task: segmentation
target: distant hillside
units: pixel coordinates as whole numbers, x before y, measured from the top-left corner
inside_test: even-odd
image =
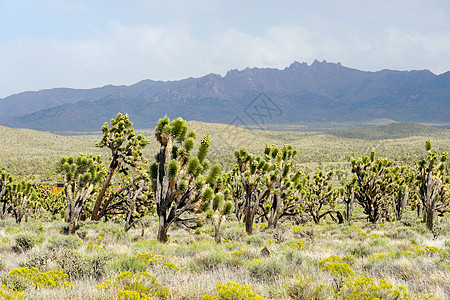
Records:
[[[437,128],[412,122],[406,122],[402,123],[395,123],[375,128],[357,128],[341,131],[328,132],[329,134],[340,137],[355,139],[377,140],[384,139],[399,139],[413,136],[434,137],[450,137],[450,130]]]
[[[376,119],[389,119],[399,122],[411,121],[437,123],[447,123],[450,119],[450,71],[438,76],[426,70],[418,71],[400,71],[384,70],[377,72],[366,72],[345,67],[340,64],[316,61],[311,65],[296,62],[282,70],[266,68],[248,68],[241,71],[231,70],[224,76],[213,74],[202,77],[166,82],[146,80],[130,86],[108,86],[91,90],[57,89],[17,94],[0,100],[0,124],[12,127],[27,128],[52,131],[93,131],[119,112],[128,113],[137,128],[153,128],[158,119],[166,114],[173,118],[180,116],[185,119],[263,128],[268,124],[304,124],[310,122],[358,122]]]
[[[306,167],[317,166],[318,164],[343,165],[347,164],[350,158],[368,154],[371,148],[375,148],[378,156],[412,163],[424,155],[424,146],[426,138],[431,138],[433,146],[441,151],[449,151],[450,139],[450,130],[435,131],[435,128],[413,124],[394,124],[401,127],[397,130],[390,125],[375,129],[370,129],[369,132],[379,132],[370,137],[350,135],[344,137],[334,133],[317,133],[294,131],[273,131],[249,130],[230,125],[190,121],[189,128],[197,132],[197,139],[206,134],[211,135],[211,147],[207,158],[213,163],[219,163],[227,170],[234,162],[234,150],[244,147],[254,154],[262,154],[266,143],[275,145],[292,144],[298,151],[296,161]],[[6,167],[12,174],[33,179],[39,182],[48,180],[53,181],[59,180],[57,176],[53,174],[56,161],[63,155],[75,155],[79,153],[101,155],[106,164],[110,155],[107,150],[95,147],[95,143],[101,139],[101,130],[86,135],[62,136],[50,133],[24,129],[16,129],[0,126],[0,167]],[[143,151],[144,156],[151,161],[158,150],[158,144],[155,139],[153,130],[137,130],[149,139],[150,143]],[[376,136],[382,137],[377,140]]]

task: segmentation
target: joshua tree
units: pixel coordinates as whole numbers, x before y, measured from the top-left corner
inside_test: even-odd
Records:
[[[354,184],[354,193],[355,199],[362,207],[370,222],[375,223],[382,218],[390,219],[389,213],[392,206],[392,196],[394,192],[393,185],[393,178],[391,170],[392,162],[386,159],[375,159],[375,153],[372,149],[370,157],[364,156],[361,158],[351,160],[352,167],[352,171],[355,175]]]
[[[114,191],[112,187],[108,190],[108,196],[99,215],[102,217],[108,218],[121,215],[125,215],[125,224],[124,229],[127,231],[134,226],[135,223],[140,222],[141,217],[151,210],[153,204],[148,175],[147,173],[143,173],[131,179],[129,176],[125,176],[118,189]]]
[[[15,218],[16,223],[21,223],[22,219],[27,212],[29,206],[32,206],[31,202],[36,200],[36,196],[35,191],[33,185],[31,181],[27,182],[23,180],[19,181],[15,181],[8,185],[7,198],[11,205],[11,211]]]
[[[210,144],[210,139],[209,135],[203,135],[196,156],[191,153],[195,143],[195,131],[188,132],[188,123],[180,118],[171,121],[167,116],[159,120],[156,128],[155,135],[157,140],[160,144],[160,149],[155,163],[151,165],[152,183],[159,220],[158,241],[163,242],[168,242],[167,230],[175,222],[184,222],[189,220],[179,219],[184,212],[190,211],[195,212],[201,212],[203,204],[210,201],[213,195],[207,192],[208,188],[214,185],[221,171],[218,165],[212,167],[208,175],[203,175],[209,167],[209,163],[206,159],[207,154]],[[194,218],[189,221],[199,221],[199,219]]]
[[[132,127],[132,123],[127,114],[123,115],[119,112],[115,119],[110,119],[111,127],[109,127],[107,122],[105,122],[102,128],[103,136],[102,140],[96,144],[99,147],[108,147],[111,151],[111,160],[107,175],[101,189],[98,194],[92,213],[92,220],[99,220],[102,216],[100,213],[105,193],[109,185],[116,170],[121,173],[128,174],[128,167],[139,168],[140,164],[143,160],[142,154],[142,150],[149,142],[142,134],[136,135]]]
[[[410,198],[410,191],[414,181],[414,175],[412,171],[409,167],[405,166],[397,166],[391,169],[393,179],[392,181],[394,192],[392,195],[393,210],[397,221],[402,219],[402,215]]]
[[[292,161],[297,153],[297,150],[293,149],[291,145],[284,145],[281,151],[274,145],[270,146],[266,144],[265,153],[266,157],[270,162],[272,166],[272,170],[269,176],[270,185],[272,189],[269,196],[263,205],[265,217],[268,221],[268,228],[276,228],[278,221],[282,216],[289,215],[295,215],[300,212],[301,204],[300,199],[298,196],[298,189],[301,176],[301,171],[299,170],[295,172],[292,171],[293,167]]]
[[[8,189],[8,185],[14,181],[14,177],[10,174],[7,172],[5,168],[1,168],[3,169],[0,169],[0,206],[1,204],[0,211],[0,218],[3,218],[8,211],[11,204],[8,201],[7,195],[6,194]]]
[[[65,221],[69,223],[69,234],[75,234],[75,228],[76,222],[86,202],[94,193],[95,186],[100,183],[101,183],[104,178],[105,174],[104,168],[101,164],[100,157],[94,157],[90,155],[86,156],[81,154],[77,157],[62,157],[57,164],[56,171],[64,176],[65,192],[67,203],[65,217]]]
[[[341,224],[343,222],[343,218],[340,212],[335,210],[336,199],[338,195],[338,191],[332,187],[331,178],[334,172],[331,171],[325,175],[322,170],[318,169],[313,176],[309,174],[303,177],[303,179],[299,186],[300,192],[302,196],[304,205],[303,206],[303,210],[307,212],[313,219],[316,224],[319,224],[321,218],[329,214],[333,218],[334,218],[332,214],[336,214]],[[324,212],[321,210],[328,205],[328,210]]]
[[[431,143],[429,139],[426,142],[427,157],[418,163],[417,183],[419,190],[419,196],[425,211],[423,217],[425,223],[426,221],[427,228],[431,231],[433,231],[433,222],[436,211],[448,211],[450,207],[450,177],[444,175],[445,166],[444,165],[448,157],[448,152],[444,152],[440,157],[436,150],[431,151]]]
[[[247,152],[246,148],[242,148],[235,151],[235,156],[237,160],[236,177],[238,184],[242,189],[244,215],[246,231],[248,235],[252,234],[254,220],[257,212],[263,202],[270,194],[272,187],[272,183],[269,179],[268,174],[272,168],[267,158],[257,157]]]
[[[229,199],[224,198],[231,193],[227,190],[225,194],[220,192],[216,193],[212,198],[212,209],[207,212],[207,216],[211,219],[215,229],[215,243],[221,243],[222,239],[221,235],[221,231],[226,220],[228,215],[232,214],[233,208],[233,202]],[[208,192],[211,193],[213,192],[211,188]]]

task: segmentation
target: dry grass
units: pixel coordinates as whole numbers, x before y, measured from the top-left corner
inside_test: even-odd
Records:
[[[176,264],[181,269],[173,269],[160,262],[148,264],[145,271],[155,276],[162,286],[169,289],[173,299],[200,299],[202,295],[214,293],[214,286],[230,281],[248,286],[265,299],[291,299],[288,290],[301,278],[310,278],[316,287],[323,284],[323,293],[331,293],[336,287],[348,280],[321,269],[321,260],[336,254],[354,271],[354,277],[363,276],[386,280],[395,286],[404,285],[409,294],[430,293],[442,299],[450,297],[448,285],[450,278],[449,256],[450,250],[446,244],[450,235],[446,229],[435,241],[430,234],[422,231],[421,224],[408,228],[411,232],[405,235],[387,235],[405,227],[401,222],[369,226],[361,222],[353,226],[331,224],[295,226],[288,222],[282,223],[280,229],[270,230],[260,225],[255,225],[255,234],[251,237],[236,235],[234,241],[226,241],[220,245],[214,244],[211,226],[206,225],[196,234],[179,229],[170,231],[171,241],[164,245],[155,241],[156,218],[149,218],[146,222],[149,226],[143,239],[139,237],[140,229],[134,229],[129,233],[121,235],[114,224],[88,224],[78,230],[87,232],[83,244],[76,249],[67,249],[63,251],[77,252],[84,257],[108,256],[103,274],[98,278],[88,275],[70,280],[74,287],[70,289],[52,288],[28,289],[24,292],[31,299],[102,299],[115,297],[114,292],[95,288],[105,280],[114,278],[120,271],[111,269],[112,262],[124,257],[134,257],[141,253],[153,252],[164,261]],[[60,235],[61,221],[54,221],[30,226],[26,224],[16,225],[9,222],[1,222],[0,235],[3,241],[0,245],[1,259],[0,275],[5,276],[11,270],[30,263],[32,259],[49,253],[51,236]],[[13,251],[13,238],[25,232],[32,234],[45,234],[44,241],[24,254]],[[39,267],[42,272],[58,268],[57,262],[51,261]],[[240,231],[243,225],[234,221],[227,223],[227,231]],[[270,257],[263,257],[260,252],[265,244],[271,251]],[[447,229],[449,217],[439,221]],[[238,254],[236,250],[245,250]],[[99,241],[98,236],[104,237]]]

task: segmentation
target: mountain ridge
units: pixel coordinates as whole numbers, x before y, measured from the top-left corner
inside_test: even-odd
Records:
[[[207,122],[231,123],[236,119],[243,120],[243,124],[254,123],[258,118],[265,123],[282,123],[358,121],[379,118],[387,118],[402,122],[409,121],[446,123],[450,118],[447,108],[450,101],[450,71],[437,76],[428,70],[399,71],[393,70],[384,70],[373,72],[363,71],[346,67],[339,63],[320,62],[316,60],[311,64],[295,62],[282,70],[273,68],[247,68],[240,71],[235,69],[229,70],[225,76],[213,73],[197,78],[188,78],[176,81],[162,81],[144,80],[129,86],[116,86],[108,85],[100,88],[79,90],[66,88],[16,94],[0,100],[0,124],[5,126],[56,131],[73,130],[88,131],[114,116],[117,112],[128,113],[137,127],[150,128],[158,118],[166,115]],[[279,117],[262,120],[261,108],[257,101],[263,92],[267,115],[270,109],[282,112]]]

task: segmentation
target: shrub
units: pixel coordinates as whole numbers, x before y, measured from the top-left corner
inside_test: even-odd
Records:
[[[107,262],[112,259],[109,254],[102,253],[92,256],[84,256],[77,252],[73,252],[69,250],[63,250],[58,252],[53,256],[63,272],[67,273],[71,279],[79,279],[89,277],[100,278],[105,274]]]
[[[237,283],[231,282],[227,282],[227,285],[219,284],[213,289],[218,293],[218,296],[214,296],[207,294],[203,296],[203,300],[262,300],[264,299],[256,294],[257,293],[252,292],[249,286],[243,286]]]
[[[225,241],[237,241],[242,242],[247,236],[245,229],[241,227],[235,226],[231,226],[226,228],[222,230],[222,236]]]
[[[31,249],[35,246],[43,242],[43,238],[44,239],[42,235],[30,234],[23,234],[19,235],[14,238],[15,242],[14,248],[13,249],[17,252],[23,252],[27,251]]]
[[[295,300],[312,299],[316,300],[329,299],[331,298],[331,289],[327,286],[321,284],[317,284],[316,282],[309,278],[296,277],[295,279],[290,281],[290,282],[286,287],[287,292],[290,297]]]
[[[247,266],[247,270],[248,270],[251,276],[261,279],[272,279],[280,275],[283,269],[283,265],[281,261],[273,259],[268,258],[264,259],[255,259],[250,262]]]
[[[419,296],[419,298],[413,297],[407,293],[405,287],[401,286],[395,289],[392,285],[385,280],[380,279],[377,285],[372,278],[361,276],[346,282],[340,294],[340,298],[344,300],[348,300],[359,299],[363,300],[382,299],[391,300],[412,299],[426,299],[427,295],[423,295],[422,294],[423,298]]]
[[[127,271],[129,271],[133,273],[143,272],[147,270],[148,266],[148,264],[146,263],[141,259],[135,256],[125,256],[116,260],[115,260],[109,264],[109,268],[119,273]]]
[[[159,256],[154,253],[150,252],[146,253],[139,253],[136,258],[143,262],[151,265],[156,263],[161,264],[165,267],[168,268],[177,270],[181,268],[180,267],[173,263],[168,261],[164,256]]]
[[[410,228],[405,226],[400,226],[386,232],[385,235],[386,236],[392,239],[403,239],[407,240],[412,239],[417,239],[420,237],[417,233],[417,232]]]
[[[49,247],[66,247],[72,249],[76,249],[80,247],[83,243],[83,242],[78,236],[72,235],[67,235],[55,234],[57,235],[53,235],[48,239]]]
[[[259,236],[253,235],[249,236],[245,239],[245,241],[246,243],[250,245],[256,246],[260,246],[264,244],[264,239]]]
[[[4,274],[6,275],[2,275],[0,279],[5,289],[16,291],[23,291],[25,290],[33,287],[33,283],[29,278],[15,274]]]
[[[25,297],[21,291],[17,291],[9,289],[5,285],[1,287],[0,292],[0,299],[11,300],[20,300],[25,299]]]
[[[100,285],[96,287],[103,290],[117,290],[117,297],[122,297],[122,299],[151,299],[152,296],[161,299],[170,299],[170,293],[168,289],[164,288],[157,282],[156,277],[144,272],[136,274],[132,274],[131,272],[125,272],[116,276],[116,279],[112,281],[108,280],[104,282]],[[134,292],[135,293],[124,292],[126,291]],[[133,298],[124,298],[126,297],[130,297],[133,296]]]
[[[129,238],[129,234],[124,229],[122,225],[112,222],[93,222],[89,221],[84,224],[80,224],[80,228],[79,231],[82,232],[86,231],[90,229],[94,230],[98,235],[103,237],[106,239],[119,240],[123,240]],[[84,232],[79,234],[84,235]]]
[[[49,257],[50,257],[48,252],[39,251],[39,252],[32,255],[28,257],[26,261],[18,264],[21,267],[27,267],[31,268],[32,267],[36,267],[39,269],[41,269],[47,265]]]
[[[33,284],[36,289],[44,287],[61,287],[68,288],[73,286],[68,280],[68,275],[58,270],[51,270],[47,272],[40,272],[37,268],[33,267],[34,268],[23,267],[25,268],[20,268],[11,270],[9,274],[13,277],[22,277],[27,279]]]
[[[349,249],[349,253],[357,257],[364,257],[370,255],[372,252],[371,248],[366,245],[367,244],[362,243],[358,243]]]
[[[217,269],[219,266],[227,264],[230,260],[230,254],[223,250],[215,251],[205,253],[205,252],[199,254],[189,261],[188,266],[191,270],[198,272],[208,271],[210,270]]]

